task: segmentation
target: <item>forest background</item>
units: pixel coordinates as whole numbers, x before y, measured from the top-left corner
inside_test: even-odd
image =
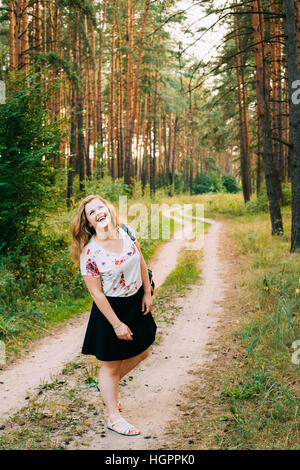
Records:
[[[116,204],[120,195],[127,195],[131,202],[142,201],[149,207],[151,202],[201,200],[201,193],[237,194],[228,203],[225,211],[236,216],[266,212],[270,214],[270,231],[276,237],[288,232],[291,253],[300,249],[300,128],[299,94],[300,82],[300,7],[296,0],[251,0],[243,2],[192,2],[184,8],[181,1],[165,0],[70,1],[66,0],[8,0],[1,2],[0,31],[0,79],[5,86],[0,107],[0,227],[1,231],[0,336],[13,350],[17,350],[20,336],[28,338],[51,321],[57,321],[85,308],[88,298],[77,268],[69,261],[69,223],[81,199],[87,194],[98,193]],[[223,27],[225,36],[208,62],[187,53],[189,46],[171,36],[175,26],[194,48],[210,29]],[[201,6],[204,16],[214,15],[216,22],[207,28],[190,29],[186,24],[187,10],[193,3]],[[141,240],[147,261],[161,241],[148,240]],[[290,216],[291,223],[283,224],[282,211]]]

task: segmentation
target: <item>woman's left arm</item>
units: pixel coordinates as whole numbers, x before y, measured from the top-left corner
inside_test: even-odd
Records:
[[[148,271],[148,269],[141,250],[139,242],[136,239],[135,243],[140,253],[141,273],[142,281],[144,292],[143,298],[142,301],[142,311],[145,315],[151,311],[152,303],[151,289]]]

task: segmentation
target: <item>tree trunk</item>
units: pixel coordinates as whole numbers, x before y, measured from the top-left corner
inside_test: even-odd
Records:
[[[154,97],[153,98],[153,142],[152,152],[150,163],[150,186],[151,194],[155,194],[156,186],[156,155],[157,133],[157,112],[158,90],[158,85],[159,75],[158,68],[156,68],[155,75]]]
[[[29,56],[28,52],[29,48],[28,22],[28,11],[29,1],[27,0],[23,0],[22,5],[22,34],[21,39],[22,47],[21,45],[22,53],[21,51],[22,56],[22,60],[21,67],[25,72],[27,74],[28,74],[29,68]]]
[[[106,14],[107,0],[104,0],[103,5],[103,13],[101,25],[99,33],[99,50],[98,73],[98,82],[97,105],[98,116],[97,119],[97,134],[99,149],[99,176],[103,178],[103,149],[104,143],[103,120],[103,79],[102,75],[103,67],[103,32],[106,19]]]
[[[16,24],[14,6],[14,2],[13,0],[9,0],[9,36],[10,48],[9,69],[11,71],[15,69],[16,63],[15,41],[15,32]]]
[[[70,147],[70,153],[68,173],[67,188],[67,201],[66,201],[68,209],[71,209],[74,203],[74,190],[73,185],[75,173],[76,148],[76,133],[77,129],[76,108],[76,95],[75,88],[73,85],[71,93],[72,94],[71,101],[71,124]]]
[[[281,33],[281,25],[278,15],[279,17],[279,4],[274,1],[276,0],[270,0],[269,11],[272,12],[274,16],[270,18],[271,51],[272,75],[272,95],[273,107],[272,111],[273,117],[273,135],[275,138],[273,142],[274,161],[279,178],[281,182],[284,181],[284,167],[282,137],[282,119],[281,115],[282,113],[281,109],[282,91],[281,78],[282,58],[281,60],[282,50],[280,39]]]
[[[171,183],[170,176],[170,162],[172,153],[173,143],[173,130],[172,115],[170,111],[169,118],[169,124],[168,135],[169,139],[168,146],[168,151],[166,155],[167,159],[166,164],[166,179],[168,187]]]
[[[109,104],[109,131],[110,153],[110,162],[111,176],[113,180],[115,176],[115,161],[114,128],[114,91],[115,69],[115,27],[115,18],[114,16],[112,26],[112,32],[111,55],[111,66],[110,68],[111,72],[110,81]]]
[[[126,118],[125,141],[125,151],[124,174],[124,181],[126,185],[130,186],[131,156],[131,128],[132,106],[133,75],[133,39],[132,20],[133,22],[132,13],[132,0],[127,0],[126,30],[127,45],[126,66]]]
[[[178,122],[178,116],[176,116],[174,124],[174,135],[172,151],[172,164],[171,179],[172,191],[172,195],[174,194],[175,190],[175,162],[177,147],[177,142]]]
[[[43,52],[47,52],[47,0],[43,0]]]
[[[298,55],[300,44],[296,42],[299,38],[300,16],[300,7],[295,0],[284,0],[286,19],[287,53],[288,51],[288,74],[289,92],[290,114],[289,122],[290,128],[290,161],[292,192],[292,218],[291,241],[291,252],[300,251],[300,104],[298,99],[293,94],[295,91],[295,82],[300,79],[300,58]]]
[[[258,114],[262,131],[262,140],[264,167],[270,214],[272,229],[272,234],[283,234],[283,228],[282,219],[278,195],[278,183],[274,169],[272,150],[271,121],[270,117],[269,104],[270,99],[269,94],[269,83],[267,71],[266,55],[264,48],[264,21],[262,13],[262,7],[261,0],[252,0],[251,5],[251,17],[253,29],[254,41],[254,50],[256,74],[256,82],[257,104]]]
[[[238,16],[236,13],[235,18],[235,41],[237,54],[236,55],[236,67],[237,89],[237,93],[239,113],[239,126],[240,148],[240,158],[241,176],[244,200],[245,203],[249,201],[251,192],[250,176],[249,133],[249,129],[247,115],[247,108],[245,84],[244,75],[242,49],[240,42],[240,29]]]
[[[118,58],[118,65],[117,88],[117,132],[118,146],[117,150],[118,158],[118,176],[119,178],[123,177],[124,173],[124,140],[123,117],[123,102],[124,96],[123,75],[122,52],[121,50],[122,44],[121,32],[119,23],[117,23],[118,35],[118,45],[119,49]]]

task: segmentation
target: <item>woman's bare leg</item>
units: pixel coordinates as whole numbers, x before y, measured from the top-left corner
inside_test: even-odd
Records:
[[[120,369],[119,370],[120,376],[120,380],[133,369],[143,360],[150,354],[150,350],[148,347],[147,349],[138,355],[121,361]]]
[[[99,384],[102,396],[104,401],[107,408],[109,419],[113,422],[122,416],[121,415],[118,408],[118,396],[120,377],[120,368],[122,361],[103,361],[100,369],[99,378]],[[113,428],[117,431],[119,431],[123,424],[117,423]],[[139,429],[135,428],[131,430],[130,429],[129,433],[136,433]]]
[[[120,376],[120,368],[122,361],[103,361],[100,369],[99,376],[99,383],[101,394],[106,405],[109,417],[119,414],[118,407],[118,395]]]

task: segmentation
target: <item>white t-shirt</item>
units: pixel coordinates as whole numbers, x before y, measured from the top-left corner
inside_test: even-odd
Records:
[[[102,288],[105,295],[115,297],[124,297],[134,295],[142,284],[140,261],[140,254],[134,242],[126,232],[120,226],[118,230],[123,239],[123,251],[119,254],[110,252],[106,250],[97,242],[93,235],[86,245],[80,257],[80,267],[82,276],[100,277],[102,281]],[[128,225],[127,226],[136,239],[135,231]]]

